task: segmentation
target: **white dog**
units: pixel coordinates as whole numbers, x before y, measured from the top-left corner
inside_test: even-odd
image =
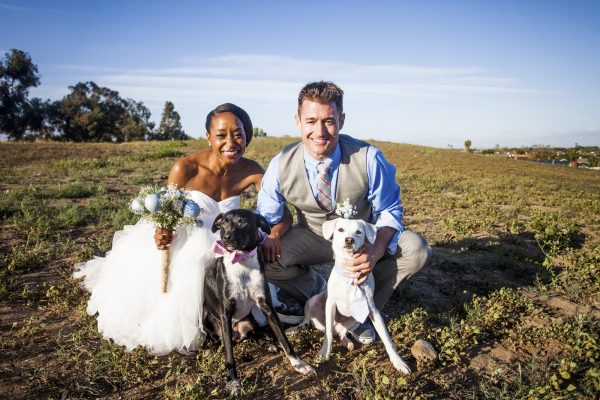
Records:
[[[326,239],[332,238],[332,246],[335,257],[335,264],[328,281],[325,309],[325,326],[322,325],[322,313],[318,310],[323,310],[322,303],[324,294],[316,295],[308,301],[305,310],[305,320],[300,326],[306,325],[310,320],[317,329],[325,330],[325,339],[319,354],[324,360],[329,360],[332,344],[334,330],[339,336],[343,345],[349,350],[353,350],[354,344],[346,337],[347,329],[340,323],[335,322],[336,309],[342,316],[351,317],[362,323],[368,316],[382,341],[393,365],[398,370],[406,374],[412,373],[409,367],[399,356],[391,339],[380,312],[375,305],[373,295],[375,283],[373,276],[370,272],[365,282],[358,286],[352,285],[355,279],[344,276],[343,260],[350,258],[362,246],[366,238],[369,242],[374,243],[376,232],[374,226],[361,220],[340,218],[334,220],[326,221],[323,225],[323,234]]]

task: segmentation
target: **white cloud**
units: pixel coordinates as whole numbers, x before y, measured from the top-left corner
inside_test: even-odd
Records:
[[[126,92],[132,97],[138,97],[146,101],[169,98],[190,101],[200,98],[210,98],[228,96],[250,100],[290,100],[305,82],[322,79],[335,81],[355,94],[399,98],[440,98],[472,94],[524,94],[541,93],[537,90],[518,86],[515,79],[490,76],[488,71],[479,67],[427,67],[407,65],[367,65],[302,59],[265,55],[226,55],[212,58],[189,57],[181,60],[182,66],[159,69],[125,69],[88,66],[65,65],[61,67],[69,70],[97,74],[96,82]]]
[[[346,63],[266,55],[245,55],[233,54],[210,58],[190,57],[177,60],[179,65],[166,68],[132,69],[106,66],[68,65],[55,66],[56,69],[66,71],[65,78],[70,80],[61,91],[57,82],[51,82],[57,93],[48,97],[58,98],[64,96],[67,86],[75,83],[72,79],[89,80],[118,91],[123,96],[144,102],[149,108],[155,121],[159,120],[165,100],[172,101],[181,116],[184,129],[194,137],[203,134],[203,116],[215,106],[224,102],[233,102],[247,109],[256,124],[271,134],[297,134],[293,119],[298,91],[307,82],[318,80],[333,80],[346,91],[345,110],[352,115],[347,118],[346,129],[360,137],[396,140],[397,132],[410,133],[411,137],[430,144],[438,140],[444,147],[448,142],[447,135],[462,135],[462,132],[476,130],[483,133],[496,134],[501,130],[510,130],[513,122],[501,115],[500,120],[491,120],[493,112],[489,109],[478,112],[478,103],[483,100],[501,105],[493,109],[500,110],[511,104],[516,97],[540,95],[546,91],[522,86],[515,77],[498,76],[491,70],[476,66],[441,67],[392,64],[387,65]],[[370,121],[377,114],[376,122]]]
[[[3,9],[13,11],[27,11],[27,9],[22,7],[4,3],[0,3],[0,9]]]

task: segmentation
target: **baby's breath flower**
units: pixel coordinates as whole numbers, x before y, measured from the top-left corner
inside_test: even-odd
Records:
[[[336,214],[337,214],[344,218],[349,219],[353,218],[357,213],[356,206],[355,206],[351,204],[350,203],[349,199],[345,199],[343,203],[338,203],[336,206],[336,211],[335,209]]]

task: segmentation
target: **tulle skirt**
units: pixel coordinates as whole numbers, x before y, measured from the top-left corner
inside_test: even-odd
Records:
[[[124,346],[129,351],[138,346],[145,346],[150,353],[158,355],[166,354],[173,350],[186,354],[197,349],[202,332],[202,315],[204,266],[215,258],[209,250],[216,236],[206,227],[179,227],[170,249],[170,268],[167,293],[163,293],[161,287],[161,272],[162,254],[156,247],[153,238],[155,227],[141,219],[136,225],[130,225],[115,233],[112,248],[106,255],[75,266],[75,278],[84,277],[83,286],[92,293],[86,310],[89,315],[97,314],[98,330],[104,337]]]

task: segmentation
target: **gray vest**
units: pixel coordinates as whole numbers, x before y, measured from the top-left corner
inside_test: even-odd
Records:
[[[282,151],[279,163],[279,173],[280,191],[286,201],[292,204],[297,212],[298,223],[308,228],[317,235],[322,236],[322,224],[327,220],[338,218],[335,212],[327,213],[319,207],[312,193],[304,163],[304,147],[302,142],[287,145]],[[336,202],[340,203],[347,199],[356,206],[357,212],[356,218],[370,221],[372,216],[372,209],[367,197],[369,189],[366,154],[369,144],[346,135],[339,135],[339,142],[341,150],[341,160],[338,171],[336,194]]]

